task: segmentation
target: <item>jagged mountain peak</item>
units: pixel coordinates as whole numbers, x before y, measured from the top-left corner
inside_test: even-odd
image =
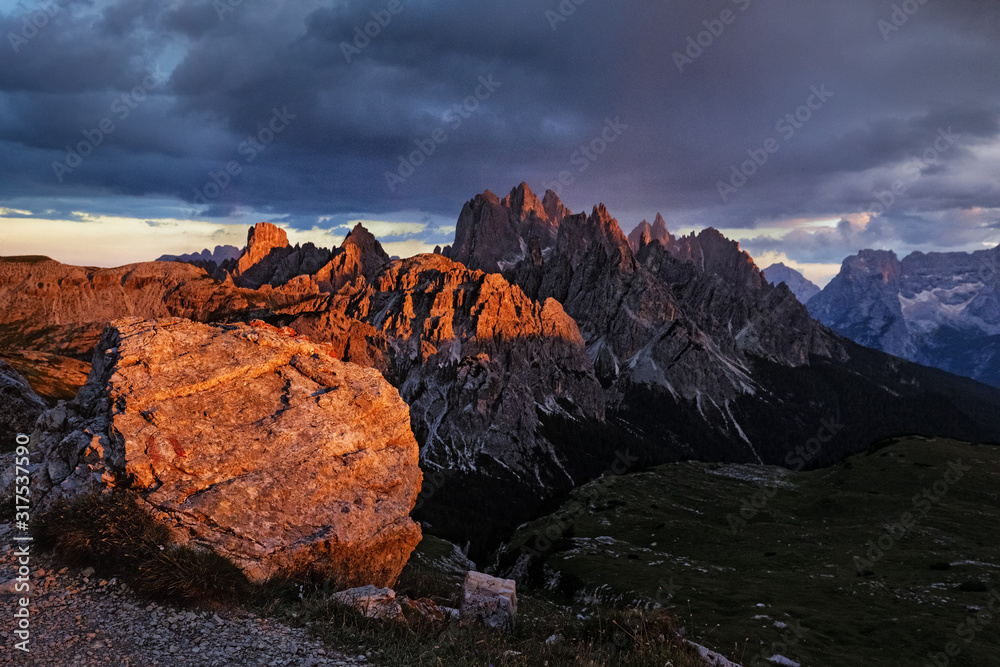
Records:
[[[501,201],[501,205],[508,208],[517,215],[524,217],[532,213],[542,219],[548,219],[548,216],[542,203],[532,191],[526,182],[522,182],[517,187],[513,188],[507,196]]]
[[[667,228],[666,222],[661,213],[657,212],[651,229],[653,238],[658,240],[663,239],[670,239],[671,236]]]
[[[545,193],[542,202],[547,218],[557,225],[565,218],[573,214],[561,201],[557,194],[553,190],[549,189]]]
[[[628,240],[633,252],[639,252],[641,248],[653,241],[657,241],[667,249],[675,240],[667,229],[666,222],[661,213],[657,212],[652,225],[644,219],[640,224],[636,226],[628,236]]]
[[[890,250],[864,249],[857,254],[846,258],[842,265],[841,273],[847,276],[858,273],[865,274],[871,274],[880,273],[887,282],[891,276],[899,274],[901,267],[898,257],[894,251]]]

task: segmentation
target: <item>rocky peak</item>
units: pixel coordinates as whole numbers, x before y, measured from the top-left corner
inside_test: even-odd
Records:
[[[642,247],[653,241],[657,241],[666,248],[670,248],[674,242],[674,238],[667,229],[665,220],[658,211],[652,225],[645,219],[629,234],[628,240],[634,253],[638,253]]]
[[[356,248],[359,265],[359,273],[369,279],[373,278],[382,267],[389,263],[390,258],[376,237],[359,222],[352,230],[341,245],[341,249],[346,251]]]
[[[798,271],[781,263],[776,263],[763,270],[764,279],[774,285],[785,284],[802,304],[806,304],[812,298],[821,291],[819,287],[807,279]]]
[[[326,312],[302,316],[291,325],[315,338],[331,340],[338,349],[365,347],[362,336],[387,342],[382,356],[387,378],[394,383],[410,406],[413,423],[425,462],[433,466],[472,470],[481,456],[501,462],[501,467],[530,479],[541,469],[548,478],[560,469],[540,431],[537,410],[590,418],[604,418],[603,396],[576,324],[554,299],[534,301],[498,274],[472,270],[441,255],[426,254],[390,262],[368,283],[358,283],[333,295]],[[335,312],[368,328],[366,333],[330,315]],[[340,344],[336,338],[353,336],[350,345]]]
[[[556,193],[549,188],[545,193],[542,204],[548,219],[557,225],[566,217],[573,213],[564,206]]]
[[[523,183],[511,191],[502,201],[488,190],[465,204],[457,222],[454,243],[443,250],[442,254],[475,270],[500,272],[525,258],[534,239],[542,249],[552,247],[557,236],[560,218],[568,213],[555,196],[546,196],[548,207],[538,200],[527,184]]]
[[[628,240],[633,252],[637,253],[646,245],[652,241],[652,229],[649,223],[644,219],[640,224],[636,226],[628,236]]]
[[[274,250],[284,250],[290,246],[286,232],[281,228],[266,222],[261,222],[248,229],[247,245],[239,260],[238,265],[240,272],[245,271],[265,258]]]
[[[661,242],[665,247],[674,239],[667,229],[666,223],[660,212],[657,212],[651,229],[652,239]]]
[[[866,249],[861,251],[856,255],[845,259],[842,266],[841,275],[848,279],[856,278],[861,279],[866,279],[879,276],[884,284],[888,284],[899,279],[902,271],[902,266],[896,254],[890,250],[880,250]]]
[[[509,209],[516,216],[523,218],[527,217],[529,214],[533,214],[540,219],[547,220],[548,216],[542,202],[538,199],[524,181],[515,188],[502,200],[501,205]]]
[[[273,224],[262,222],[255,225],[248,231],[247,244],[232,274],[235,283],[242,287],[257,288],[270,282],[277,268],[293,251],[289,244],[286,232]]]
[[[840,333],[863,345],[877,348],[895,355],[910,358],[913,353],[913,345],[907,330],[899,297],[901,288],[901,264],[894,252],[883,250],[865,250],[844,260],[840,273],[817,295],[809,301],[808,308],[813,317]]]

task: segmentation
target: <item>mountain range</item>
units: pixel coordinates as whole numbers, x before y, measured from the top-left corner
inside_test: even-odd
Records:
[[[394,261],[360,224],[337,249],[290,245],[283,230],[266,222],[253,226],[238,257],[225,250],[110,269],[72,267],[41,257],[0,259],[0,354],[45,353],[35,359],[88,361],[107,321],[122,317],[181,317],[206,323],[264,321],[330,346],[341,360],[377,369],[407,402],[425,476],[416,516],[428,530],[484,553],[555,497],[626,462],[632,470],[680,459],[775,464],[802,469],[831,464],[897,432],[946,436],[972,441],[997,440],[1000,433],[1000,390],[859,345],[816,320],[784,281],[772,285],[747,253],[714,229],[681,237],[671,236],[661,215],[628,238],[603,204],[575,214],[550,190],[540,199],[523,183],[501,198],[487,191],[466,202],[459,215],[453,244],[437,252]]]
[[[919,363],[1000,387],[1000,247],[969,253],[913,253],[900,260],[894,252],[887,250],[864,250],[845,259],[838,275],[821,291],[796,271],[780,264],[764,269],[771,282],[785,282],[808,308],[812,316],[835,331],[861,344]]]

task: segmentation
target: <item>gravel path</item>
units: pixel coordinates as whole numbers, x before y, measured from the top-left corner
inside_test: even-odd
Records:
[[[261,619],[244,611],[204,612],[182,610],[137,599],[120,582],[93,577],[93,571],[60,567],[47,558],[32,552],[30,623],[30,653],[15,650],[13,613],[22,594],[13,592],[16,573],[14,549],[8,541],[0,560],[0,636],[3,642],[1,665],[64,666],[113,665],[121,667],[238,667],[262,665],[303,667],[369,665],[365,656],[347,656],[308,636],[305,630],[290,628],[270,619]]]

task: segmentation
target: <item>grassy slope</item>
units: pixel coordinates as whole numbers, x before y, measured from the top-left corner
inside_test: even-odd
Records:
[[[990,593],[960,591],[957,587],[972,580],[985,584],[989,591],[1000,590],[1000,448],[917,438],[899,441],[829,469],[798,473],[757,466],[723,466],[695,463],[670,464],[636,475],[605,478],[575,491],[567,505],[573,519],[545,555],[547,569],[559,573],[563,590],[601,587],[601,597],[642,598],[660,601],[683,619],[691,636],[749,666],[777,652],[806,665],[923,665],[929,652],[941,651],[954,640],[963,653],[950,664],[992,665],[1000,654],[1000,615],[967,644],[956,633],[957,626],[988,604]],[[866,555],[868,541],[882,536],[885,523],[898,521],[904,512],[914,512],[912,497],[942,479],[950,460],[973,466],[914,527],[861,577],[853,557]],[[734,532],[729,517],[738,516],[742,502],[778,480],[782,485],[762,510]],[[520,529],[505,560],[510,564],[524,543],[537,546],[535,535],[554,523],[544,518]],[[541,574],[552,585],[552,572]]]

